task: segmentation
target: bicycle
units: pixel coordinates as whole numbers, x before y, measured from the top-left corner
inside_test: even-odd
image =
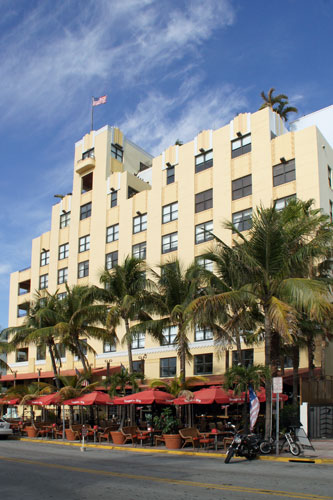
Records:
[[[284,449],[288,447],[290,453],[294,456],[299,456],[301,452],[301,447],[296,441],[293,435],[292,429],[290,429],[284,433],[281,433],[279,440],[279,452],[283,451]],[[270,440],[261,442],[259,447],[262,454],[268,454],[272,452],[276,449],[276,440],[270,437]]]

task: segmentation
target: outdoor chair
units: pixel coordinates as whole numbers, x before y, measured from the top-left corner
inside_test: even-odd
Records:
[[[193,448],[198,448],[200,443],[200,438],[202,438],[203,437],[197,429],[198,428],[191,427],[193,428],[188,428],[180,429],[179,432],[180,435],[184,441],[182,448],[183,448],[188,444],[192,444]]]
[[[109,427],[107,427],[97,433],[98,441],[101,443],[104,438],[107,442],[110,442],[110,434],[111,428]]]
[[[120,431],[124,436],[125,437],[124,444],[125,444],[128,442],[132,442],[133,445],[136,442],[137,436],[140,432],[137,426],[127,426],[122,428],[121,427]]]
[[[160,435],[155,435],[154,438],[154,442],[156,447],[158,444],[158,443],[162,443],[165,444],[165,440],[164,436]]]

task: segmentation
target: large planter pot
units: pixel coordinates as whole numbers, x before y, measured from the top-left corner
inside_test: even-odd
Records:
[[[26,427],[25,430],[27,433],[27,437],[31,438],[35,438],[37,436],[37,432],[35,428],[33,427]]]
[[[119,445],[123,444],[125,440],[125,436],[119,431],[111,431],[111,435],[113,443]]]
[[[72,429],[67,428],[69,429],[65,429],[65,431],[66,439],[70,441],[75,441],[77,439]]]
[[[182,439],[180,435],[178,434],[164,434],[163,436],[165,440],[165,442],[166,448],[171,449],[178,449],[181,447]]]

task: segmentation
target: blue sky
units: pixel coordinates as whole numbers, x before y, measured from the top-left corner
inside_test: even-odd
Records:
[[[95,129],[107,124],[120,126],[129,138],[153,154],[158,154],[178,138],[184,141],[191,140],[201,129],[221,127],[239,112],[257,110],[261,103],[260,92],[273,87],[289,96],[290,102],[298,107],[300,116],[329,105],[333,103],[332,88],[333,75],[332,44],[333,0],[281,0],[277,2],[257,0],[0,0],[0,62],[1,72],[0,110],[1,164],[0,189],[2,204],[0,215],[0,326],[7,327],[9,272],[30,266],[31,239],[49,229],[51,207],[56,201],[52,195],[71,191],[74,143],[89,131],[91,96],[109,95],[107,104],[95,108]]]

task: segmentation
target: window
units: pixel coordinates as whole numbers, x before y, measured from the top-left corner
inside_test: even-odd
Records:
[[[196,213],[209,209],[213,207],[213,191],[214,190],[210,189],[209,190],[199,193],[195,195],[195,213]]]
[[[132,246],[132,256],[138,259],[146,259],[146,242],[143,242]]]
[[[160,377],[172,377],[176,375],[176,357],[171,357],[173,358],[161,358],[160,361]]]
[[[90,217],[91,215],[92,204],[90,201],[89,203],[85,204],[80,207],[80,220],[82,220]]]
[[[114,251],[107,254],[106,255],[106,261],[105,266],[107,270],[114,268],[117,264],[118,266],[118,251]]]
[[[114,352],[116,351],[116,347],[115,344],[105,341],[103,343],[103,352],[106,353],[110,352]]]
[[[95,158],[94,152],[94,148],[92,148],[86,151],[82,154],[82,160],[89,158]]]
[[[212,235],[213,227],[213,221],[209,221],[195,226],[195,243],[198,244],[208,241],[213,239],[213,233]]]
[[[137,349],[144,348],[145,344],[145,333],[140,332],[133,335],[132,345],[132,349]]]
[[[39,277],[39,289],[46,289],[48,286],[48,274],[44,274]]]
[[[23,281],[18,284],[18,295],[22,295],[30,292],[31,290],[31,283],[30,278],[29,280]]]
[[[81,192],[82,194],[92,190],[93,186],[93,174],[92,172],[82,177],[81,182]]]
[[[66,351],[65,346],[61,343],[57,343],[55,346],[55,352],[57,359],[62,359],[66,357]]]
[[[81,350],[83,355],[86,356],[87,354],[87,339],[81,339],[80,346]]]
[[[333,201],[331,200],[329,200],[329,211],[330,221],[333,222]]]
[[[111,145],[111,156],[117,160],[121,162],[123,161],[123,149],[120,145],[112,144]]]
[[[61,292],[63,293],[59,293],[57,294],[58,300],[62,300],[66,298],[67,294],[67,292]]]
[[[232,181],[232,200],[236,200],[238,199],[252,194],[252,175],[248,175],[241,178]]]
[[[330,166],[328,164],[327,168],[328,172],[328,183],[330,188],[332,188],[333,184],[332,177],[332,170]]]
[[[283,366],[285,369],[288,368],[293,368],[293,358],[290,356],[284,356],[283,365]]]
[[[62,259],[68,258],[69,254],[69,243],[66,243],[59,246],[58,257],[59,260],[64,260]]]
[[[174,202],[174,203],[169,204],[162,207],[162,223],[164,224],[174,220],[178,220],[178,202]]]
[[[141,214],[133,218],[133,234],[135,234],[146,230],[147,228],[147,214],[145,213],[146,214]]]
[[[198,326],[196,326],[195,329],[195,340],[196,342],[208,340],[212,340],[213,338],[213,333],[211,329],[206,327],[202,328]]]
[[[197,257],[196,260],[197,264],[207,271],[213,272],[213,261],[210,260],[203,257]]]
[[[68,212],[62,213],[60,216],[60,229],[69,226],[70,220],[70,211]]]
[[[90,249],[90,235],[85,235],[87,236],[80,237],[79,240],[79,250],[78,248],[79,253],[86,251]]]
[[[232,221],[238,231],[241,232],[250,229],[252,225],[252,210],[251,208],[232,214]]]
[[[133,372],[135,373],[144,375],[144,360],[136,360],[138,361],[133,361]]]
[[[111,191],[111,205],[110,203],[111,208],[117,206],[117,191]]]
[[[250,366],[253,365],[254,354],[254,350],[252,349],[242,349],[241,352],[242,359],[242,363],[246,366]],[[235,365],[239,363],[238,352],[236,351],[232,351],[232,364]]]
[[[194,355],[194,375],[212,374],[213,372],[213,354],[209,354]]]
[[[239,137],[238,139],[232,141],[231,144],[231,158],[235,158],[251,151],[251,134],[247,134],[247,135]]]
[[[89,274],[89,261],[83,261],[85,262],[80,262],[78,265],[78,278],[82,278],[88,276]]]
[[[24,302],[26,303],[19,304],[17,307],[17,317],[19,318],[27,316],[29,308],[29,302]]]
[[[48,250],[46,251],[41,252],[40,257],[40,265],[41,267],[49,264],[49,256],[50,252]]]
[[[276,210],[279,211],[283,209],[288,205],[289,201],[296,198],[296,195],[294,194],[289,196],[288,196],[275,200],[274,205]]]
[[[171,166],[167,168],[166,173],[166,183],[167,185],[175,182],[175,166]]]
[[[213,166],[213,151],[211,150],[206,152],[205,152],[195,157],[195,173],[197,173],[209,168]]]
[[[18,363],[23,362],[27,362],[28,360],[28,348],[21,348],[16,351],[16,362]]]
[[[162,333],[163,335],[162,345],[172,345],[175,343],[175,339],[177,335],[177,327],[175,326],[171,326],[166,328],[164,328]]]
[[[168,253],[174,251],[178,249],[178,232],[173,232],[175,233],[171,233],[164,236],[162,236],[162,254]]]
[[[67,267],[58,270],[58,274],[57,283],[59,284],[66,283],[68,279],[68,269]]]
[[[296,176],[295,167],[295,158],[284,163],[278,164],[280,165],[273,166],[273,186],[277,186],[291,181],[295,180]]]
[[[115,224],[115,225],[110,226],[107,228],[106,235],[106,242],[109,243],[115,241],[119,239],[119,224]]]
[[[41,361],[46,359],[46,346],[40,345],[41,346],[37,346],[36,351],[36,360]]]

